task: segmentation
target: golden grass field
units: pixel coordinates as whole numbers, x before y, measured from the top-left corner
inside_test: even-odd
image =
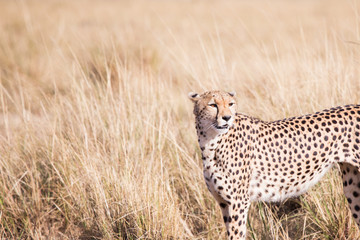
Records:
[[[217,89],[237,92],[238,111],[267,120],[273,120],[312,112],[337,105],[360,102],[360,0],[323,0],[309,1],[272,0],[218,1],[213,0],[175,1],[156,0],[150,1],[53,1],[0,1],[0,239],[225,239],[225,229],[219,208],[205,186],[192,111],[192,104],[187,98],[187,92]],[[276,205],[253,203],[250,211],[248,225],[248,239],[360,239],[360,233],[352,218],[343,194],[338,169],[334,168],[321,182],[300,198]]]

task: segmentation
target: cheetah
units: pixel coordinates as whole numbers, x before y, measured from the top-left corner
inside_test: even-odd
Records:
[[[200,95],[196,93],[189,93],[189,98],[194,102],[194,112],[199,145],[202,153],[203,173],[207,187],[220,206],[227,231],[228,239],[245,239],[247,214],[251,201],[279,201],[302,194],[319,181],[329,169],[337,163],[341,166],[344,193],[350,206],[353,217],[358,225],[360,224],[360,175],[359,171],[360,163],[360,105],[349,105],[336,107],[312,114],[275,121],[265,121],[236,112],[235,92],[209,91]]]

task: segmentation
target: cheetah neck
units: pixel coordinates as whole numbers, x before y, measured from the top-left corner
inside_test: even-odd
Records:
[[[214,159],[215,153],[215,149],[217,148],[219,140],[221,139],[222,134],[220,134],[216,131],[214,129],[210,129],[205,132],[203,132],[203,128],[204,129],[201,125],[202,124],[197,124],[197,129],[198,141],[200,148],[202,152],[202,159],[205,161]]]

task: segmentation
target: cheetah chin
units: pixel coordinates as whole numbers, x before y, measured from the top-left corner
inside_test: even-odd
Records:
[[[231,127],[230,125],[226,124],[227,125],[220,126],[216,126],[215,125],[216,131],[219,135],[223,135],[227,133]]]
[[[302,194],[319,181],[332,166],[339,164],[342,174],[344,192],[356,223],[360,225],[360,105],[346,105],[303,116],[268,122],[241,114],[236,112],[235,92],[209,91],[200,95],[196,93],[189,93],[189,98],[193,101],[197,135],[202,154],[203,172],[207,187],[220,206],[227,230],[228,239],[246,239],[246,223],[249,206],[252,201],[279,201]]]

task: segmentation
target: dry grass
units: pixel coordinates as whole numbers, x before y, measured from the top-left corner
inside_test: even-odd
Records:
[[[0,1],[0,238],[29,239],[217,239],[225,237],[220,210],[206,189],[203,179],[192,115],[192,104],[187,99],[187,92],[214,89],[234,90],[238,92],[239,111],[268,120],[302,114],[341,104],[360,102],[360,4],[359,0],[337,1],[287,1],[283,0],[265,1],[154,1]],[[352,219],[342,192],[341,180],[336,169],[307,194],[289,204],[277,206],[253,204],[249,216],[248,239],[357,239],[360,233]]]

